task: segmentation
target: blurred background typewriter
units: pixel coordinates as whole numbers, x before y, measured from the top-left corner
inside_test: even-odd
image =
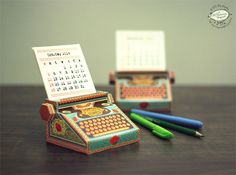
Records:
[[[128,110],[132,108],[139,108],[151,110],[164,111],[170,111],[171,107],[171,103],[173,99],[172,94],[171,84],[173,84],[175,80],[175,73],[170,71],[166,71],[165,48],[165,40],[163,31],[117,31],[116,36],[116,71],[110,73],[110,84],[115,84],[116,88],[116,101],[120,108],[124,110]]]

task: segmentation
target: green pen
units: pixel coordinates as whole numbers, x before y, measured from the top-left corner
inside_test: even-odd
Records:
[[[170,139],[174,137],[174,135],[169,131],[153,123],[137,114],[133,113],[131,113],[130,116],[131,120],[133,120],[146,127],[146,128],[151,129],[153,134],[159,137],[166,139]]]
[[[161,126],[168,128],[184,133],[188,135],[199,137],[203,137],[203,135],[197,131],[189,128],[184,127],[171,123],[161,120],[157,119],[155,119],[148,117],[144,116],[146,117],[142,116],[146,119]]]

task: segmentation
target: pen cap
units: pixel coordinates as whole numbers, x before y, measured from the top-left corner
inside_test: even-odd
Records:
[[[162,138],[169,139],[173,138],[174,136],[172,133],[164,134],[160,132],[155,131],[157,130],[152,130],[152,133],[157,136]]]
[[[160,126],[153,123],[146,119],[140,115],[133,113],[131,113],[130,116],[131,119],[137,122],[143,126],[151,130],[153,134],[164,139],[169,139],[174,137],[174,135],[169,131],[164,128],[160,127]]]

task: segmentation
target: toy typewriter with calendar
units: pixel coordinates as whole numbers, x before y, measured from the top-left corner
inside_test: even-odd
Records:
[[[64,46],[40,47],[33,48],[36,56],[48,97],[40,108],[40,114],[46,125],[46,142],[87,154],[90,154],[113,148],[122,146],[137,142],[139,141],[139,129],[114,103],[113,97],[110,93],[102,91],[96,91],[82,52],[80,45],[68,45]]]
[[[166,68],[165,57],[164,36],[164,32],[160,31],[118,31],[116,35],[117,67],[117,71],[110,73],[110,83],[115,84],[116,96],[116,101],[119,107],[124,110],[128,110],[134,108],[140,108],[149,110],[162,111],[170,111],[171,107],[172,99],[172,91],[171,86],[174,82],[175,78],[174,72],[167,71]]]

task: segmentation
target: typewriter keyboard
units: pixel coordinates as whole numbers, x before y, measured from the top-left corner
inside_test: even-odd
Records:
[[[167,91],[166,86],[167,85],[163,84],[159,87],[151,86],[146,86],[132,87],[128,87],[123,85],[122,84],[120,89],[121,91],[121,98],[126,99],[140,99],[147,98],[151,99],[153,98],[157,99],[162,99],[167,97]]]
[[[118,114],[112,114],[114,115],[110,115],[92,119],[81,121],[77,123],[82,130],[90,137],[95,137],[105,135],[111,133],[129,129],[133,127],[131,125],[122,115]]]

